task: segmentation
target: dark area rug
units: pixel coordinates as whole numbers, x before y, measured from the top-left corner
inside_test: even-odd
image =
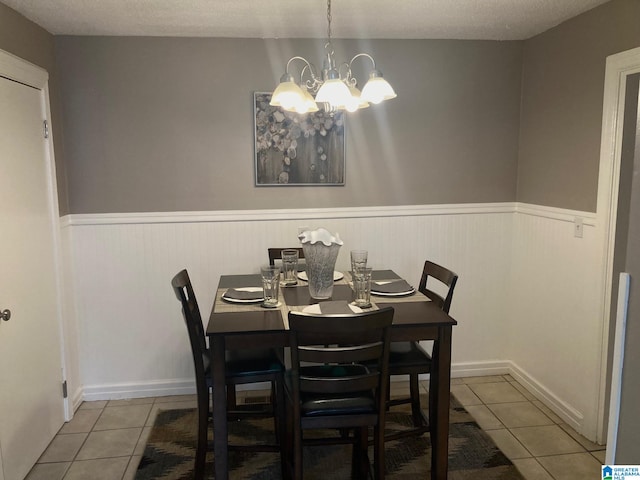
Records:
[[[150,435],[136,475],[135,480],[189,480],[193,478],[192,470],[195,451],[195,437],[197,416],[195,409],[160,411]],[[465,409],[452,399],[450,434],[449,439],[449,480],[524,480],[516,468],[496,446],[491,439],[473,420]],[[391,480],[430,479],[430,457],[431,451],[429,434],[418,437],[412,437],[386,443],[386,478]],[[305,480],[335,479],[350,478],[350,446],[305,447],[304,454]],[[231,452],[229,457],[230,479],[255,480],[277,480],[282,478],[278,454]],[[229,435],[231,443],[256,443],[273,442],[273,421],[269,419],[249,420],[245,419],[240,422],[230,422]],[[411,425],[411,419],[408,409],[395,408],[387,416],[386,429],[391,430],[401,430]],[[207,478],[213,478],[213,453],[207,455]]]

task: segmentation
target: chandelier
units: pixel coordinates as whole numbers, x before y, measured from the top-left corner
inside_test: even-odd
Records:
[[[359,109],[368,107],[370,103],[377,104],[397,96],[390,84],[384,79],[381,72],[376,69],[376,64],[372,56],[366,53],[358,53],[347,63],[336,64],[333,47],[331,41],[331,0],[327,0],[327,41],[324,48],[326,53],[321,71],[303,57],[297,56],[292,57],[287,63],[285,72],[281,78],[279,84],[273,93],[270,105],[280,107],[285,110],[300,113],[306,113],[318,111],[320,106],[327,111],[332,112],[343,110],[353,112]],[[369,59],[373,65],[368,79],[361,91],[357,88],[358,83],[352,72],[353,62],[359,58]],[[295,61],[301,61],[304,65],[300,73],[299,83],[289,71],[291,64]]]

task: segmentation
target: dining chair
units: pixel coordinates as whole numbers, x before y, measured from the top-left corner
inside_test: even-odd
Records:
[[[287,404],[286,438],[289,443],[286,449],[287,478],[300,480],[303,474],[302,445],[352,444],[352,473],[354,477],[369,478],[370,466],[367,450],[369,427],[373,427],[374,449],[374,479],[379,480],[384,479],[384,434],[390,329],[395,311],[390,306],[382,309],[359,314],[312,314],[290,311],[288,316],[290,329],[291,365],[285,376],[285,397]],[[305,438],[302,432],[311,429],[330,429],[326,437]],[[375,368],[369,368],[362,363],[376,361]]]
[[[234,418],[274,416],[276,443],[267,445],[230,445],[228,449],[258,451],[281,452],[279,444],[282,440],[284,412],[283,381],[284,367],[277,352],[272,349],[243,351],[227,351],[225,365],[227,390],[235,390],[235,385],[260,382],[270,382],[272,391],[272,403],[265,409],[256,409],[254,405],[246,408],[237,407],[233,410],[228,410],[228,415]],[[181,302],[183,315],[187,327],[194,364],[197,396],[198,424],[197,443],[194,472],[194,478],[198,480],[204,478],[206,458],[206,453],[209,448],[208,441],[209,422],[212,418],[211,399],[212,385],[210,356],[198,305],[187,270],[185,269],[174,276],[171,283],[177,298]]]
[[[304,251],[302,247],[281,248],[271,247],[268,250],[269,263],[271,266],[275,266],[275,260],[282,260],[282,250],[294,250],[298,251],[298,259],[304,259]]]
[[[399,375],[409,375],[409,396],[391,399],[388,395],[387,405],[390,407],[405,404],[411,404],[413,428],[388,434],[386,440],[393,440],[412,435],[421,435],[430,429],[429,419],[422,410],[420,401],[419,374],[431,373],[432,357],[416,340],[411,342],[392,342],[390,347],[389,370],[389,377]],[[445,312],[449,313],[455,287],[458,279],[458,275],[444,267],[430,261],[425,261],[418,290],[432,301]],[[429,393],[429,412],[433,412],[432,384],[438,380],[431,374]],[[434,280],[441,284],[438,290],[447,292],[441,294],[436,292],[433,288]],[[433,348],[438,348],[436,343]],[[431,282],[427,285],[430,278]]]

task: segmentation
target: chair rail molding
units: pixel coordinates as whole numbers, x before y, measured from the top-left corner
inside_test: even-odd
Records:
[[[306,209],[225,210],[221,211],[154,212],[78,214],[70,214],[62,217],[63,226],[129,224],[230,222],[245,221],[286,220],[316,220],[340,218],[364,218],[435,215],[452,215],[494,213],[512,213],[516,207],[516,203],[501,203],[418,205],[385,206],[367,207],[349,207]]]
[[[69,214],[61,218],[62,226],[133,224],[223,222],[279,220],[312,220],[338,218],[370,218],[390,216],[454,215],[498,213],[519,213],[573,222],[577,217],[583,218],[586,225],[596,226],[596,214],[592,212],[580,211],[516,202],[505,202],[503,203],[454,204],[385,206],[373,207],[353,207],[302,209],[207,211],[167,212],[104,213],[86,214]]]

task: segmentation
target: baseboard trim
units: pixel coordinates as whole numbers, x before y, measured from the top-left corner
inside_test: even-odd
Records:
[[[196,393],[195,382],[191,379],[172,379],[174,380],[143,382],[139,383],[107,384],[85,387],[84,391],[79,394],[78,406],[84,401],[112,400],[121,399],[155,397],[159,397],[177,395],[190,395]],[[268,381],[258,383],[237,385],[236,391],[255,390],[264,390],[270,388]],[[76,401],[74,395],[74,410]]]
[[[184,395],[193,394],[196,392],[194,379],[171,379],[163,381],[154,381],[135,383],[125,383],[113,384],[93,385],[85,387],[82,396],[84,401],[90,401],[120,399],[155,397],[174,395]]]
[[[523,386],[530,393],[549,408],[575,430],[580,433],[582,432],[584,423],[584,417],[582,413],[564,401],[558,396],[528,373],[512,361],[505,360],[503,361],[473,362],[452,364],[451,373],[452,378],[498,375],[504,375],[509,374]],[[421,375],[421,380],[428,380],[430,375]],[[404,380],[402,377],[395,380],[400,381]]]
[[[452,378],[481,376],[498,375],[504,375],[510,373],[510,368],[511,362],[507,361],[496,361],[472,362],[452,364],[451,373]]]
[[[583,433],[584,423],[584,416],[581,412],[564,401],[535,378],[513,362],[509,362],[511,365],[509,374],[529,391],[533,395],[561,418],[571,427],[579,433]]]
[[[84,400],[84,393],[82,388],[77,388],[73,393],[71,397],[71,402],[72,412],[76,412]]]

